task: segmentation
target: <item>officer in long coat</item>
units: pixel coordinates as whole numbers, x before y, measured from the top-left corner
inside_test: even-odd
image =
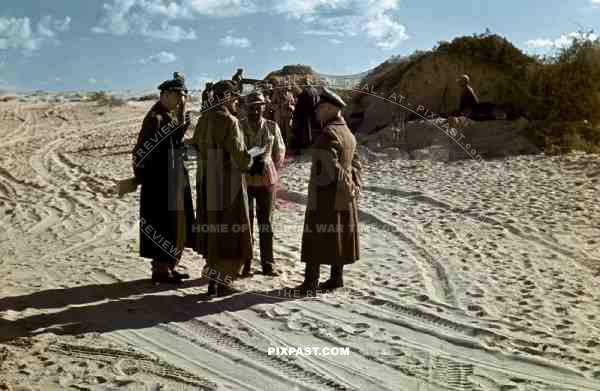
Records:
[[[341,114],[341,110],[345,105],[342,99],[331,90],[324,88],[316,109],[318,119],[323,126],[312,148],[312,163],[308,194],[308,199],[302,239],[301,261],[306,263],[305,280],[297,289],[308,294],[318,289],[325,290],[335,289],[343,286],[343,266],[359,260],[359,245],[357,199],[361,186],[361,167],[356,148],[356,141]],[[329,280],[318,286],[320,264],[331,264],[331,275]]]
[[[238,110],[238,93],[235,85],[229,81],[220,81],[212,87],[215,106],[206,111],[198,123],[195,134],[195,143],[199,149],[199,160],[197,211],[197,223],[195,229],[197,237],[197,252],[203,255],[207,262],[203,273],[209,280],[208,294],[226,295],[233,292],[231,284],[240,272],[243,264],[252,259],[252,240],[249,215],[247,189],[244,175],[250,168],[252,160],[247,150],[238,120],[235,116]]]
[[[160,91],[160,99],[145,116],[135,147],[132,152],[134,176],[141,185],[140,204],[140,256],[152,259],[152,281],[157,282],[179,283],[183,278],[190,278],[187,274],[179,273],[175,269],[181,257],[184,247],[193,247],[194,242],[193,227],[195,223],[189,177],[183,163],[185,147],[182,140],[188,124],[182,121],[182,110],[187,94],[187,90],[183,78],[178,77],[163,83],[158,87]]]

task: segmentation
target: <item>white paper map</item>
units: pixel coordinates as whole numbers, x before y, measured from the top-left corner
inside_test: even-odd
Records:
[[[260,155],[265,153],[265,147],[262,147],[256,146],[249,149],[248,152],[251,156],[253,158]]]

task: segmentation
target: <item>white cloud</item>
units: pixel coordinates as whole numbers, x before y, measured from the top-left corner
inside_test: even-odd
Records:
[[[62,32],[66,32],[70,27],[71,18],[67,16],[63,19],[56,19],[51,16],[44,16],[38,21],[37,25],[33,29],[31,21],[28,17],[20,18],[9,17],[11,18],[0,17],[0,50],[14,49],[27,51],[30,52],[40,49],[43,44],[47,42],[52,42],[57,43],[56,34]]]
[[[37,26],[39,34],[43,36],[50,37],[55,37],[57,32],[65,32],[69,30],[71,21],[71,18],[68,16],[61,20],[54,19],[52,16],[46,15],[40,19]]]
[[[577,32],[572,32],[567,34],[563,34],[559,37],[555,39],[535,39],[526,41],[525,45],[532,49],[554,49],[567,47],[572,42],[573,38],[584,38],[587,36]],[[590,34],[586,37],[590,40],[594,40],[598,38],[598,35],[594,34]],[[596,0],[599,4],[600,4],[600,0]]]
[[[167,64],[175,62],[177,59],[176,55],[170,52],[162,51],[160,52],[140,60],[139,63],[144,64],[157,64],[155,63],[163,64]]]
[[[88,81],[88,83],[93,84],[97,84],[98,81],[94,78],[89,78]]]
[[[534,40],[529,40],[524,43],[528,46],[528,47],[536,49],[549,48],[553,48],[554,46],[554,42],[553,40],[545,39],[532,39]]]
[[[249,14],[263,13],[295,19],[307,28],[304,34],[340,37],[354,36],[364,34],[383,50],[397,47],[401,42],[409,38],[403,25],[399,23],[394,13],[400,5],[400,0],[216,0],[111,0],[103,5],[104,12],[99,24],[92,30],[98,33],[109,33],[117,35],[139,34],[156,38],[165,38],[175,42],[184,39],[195,39],[195,32],[171,24],[175,20],[192,20],[198,16],[206,16],[216,18],[232,17]],[[250,47],[250,42],[245,38],[234,38],[230,31],[220,44],[233,47]],[[157,31],[155,24],[162,20],[161,28]]]
[[[591,5],[595,8],[600,8],[600,0],[590,0]]]
[[[177,19],[186,20],[192,20],[195,16],[230,17],[257,12],[258,8],[251,0],[179,0],[175,1],[157,0],[111,0],[103,5],[103,13],[97,25],[91,29],[96,33],[104,33],[116,35],[137,34],[157,38],[164,34],[172,41],[184,39],[195,39],[195,33],[191,30],[185,31],[182,27],[173,25],[170,22]],[[160,32],[156,32],[154,24],[162,21]],[[169,27],[165,26],[169,22]]]
[[[377,46],[383,49],[395,49],[403,41],[408,39],[409,37],[406,33],[405,27],[400,24],[387,14],[377,14],[367,20],[362,29],[366,32],[367,36],[375,40]]]
[[[221,58],[217,60],[217,63],[224,64],[229,64],[234,62],[235,60],[235,56],[228,56],[230,57]]]
[[[279,1],[274,5],[273,10],[278,13],[284,14],[295,18],[299,18],[316,13],[317,11],[325,9],[335,9],[341,1],[337,0],[306,0],[302,1],[292,0],[282,0],[284,1]]]
[[[251,46],[251,43],[249,39],[244,37],[236,37],[229,35],[227,35],[219,40],[219,43],[224,46],[230,47],[243,48],[247,48]]]
[[[178,42],[182,40],[191,40],[196,39],[196,35],[195,31],[191,30],[187,30],[179,26],[175,25],[171,25],[164,21],[158,26],[160,27],[152,26],[146,23],[143,23],[139,31],[141,35],[151,38],[167,40],[173,42]]]
[[[183,7],[189,12],[205,16],[220,17],[231,17],[255,13],[260,11],[261,7],[252,0],[182,0]]]
[[[338,45],[343,43],[344,42],[338,39],[332,38],[330,38],[329,40],[328,38],[328,42],[335,45]]]
[[[301,17],[304,23],[311,27],[303,33],[310,35],[346,37],[364,34],[381,49],[394,49],[409,37],[404,26],[399,23],[393,13],[399,6],[399,0],[385,0],[381,1],[375,0],[338,0],[324,4],[319,1],[310,2],[310,7],[306,6]],[[329,8],[334,9],[339,16],[327,16]],[[298,16],[298,8],[290,8],[291,16]]]
[[[278,51],[282,51],[291,52],[296,51],[296,48],[290,43],[289,42],[285,42],[281,47],[275,49]]]
[[[99,34],[111,34],[119,36],[130,34],[136,34],[155,39],[162,39],[174,42],[185,40],[195,39],[196,35],[195,31],[191,29],[186,29],[180,26],[170,23],[169,20],[177,18],[186,18],[187,14],[181,6],[173,2],[165,5],[162,0],[113,0],[113,4],[105,3],[103,6],[104,13],[97,26],[93,27],[92,31]],[[162,19],[160,23],[153,23],[153,19]]]
[[[303,30],[303,34],[309,35],[322,36],[336,36],[343,37],[345,34],[341,31],[336,31],[320,29],[308,29],[304,31]]]

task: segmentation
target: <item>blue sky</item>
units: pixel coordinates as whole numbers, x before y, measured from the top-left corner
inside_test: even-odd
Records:
[[[436,1],[430,0],[64,0],[44,1],[34,0],[3,0],[0,12],[0,89],[67,91],[80,90],[152,90],[175,70],[185,72],[191,88],[199,88],[204,81],[230,77],[238,66],[245,68],[247,77],[262,78],[270,71],[287,64],[306,63],[321,73],[343,75],[363,72],[393,55],[407,55],[418,49],[428,50],[441,40],[449,40],[457,36],[484,32],[486,28],[507,38],[517,46],[528,52],[543,52],[562,44],[567,36],[581,28],[600,30],[600,0],[513,0],[493,1],[471,0]]]

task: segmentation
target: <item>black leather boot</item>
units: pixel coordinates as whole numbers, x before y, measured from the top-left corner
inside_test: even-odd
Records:
[[[315,295],[318,288],[318,284],[320,272],[320,265],[306,262],[305,277],[304,282],[295,288],[295,290],[307,295],[311,293]]]
[[[181,279],[171,273],[170,266],[168,262],[164,262],[159,259],[154,259],[152,262],[152,275],[151,280],[155,283],[165,283],[178,284],[182,282]]]
[[[172,276],[181,280],[185,279],[189,279],[190,278],[189,274],[185,273],[181,273],[177,272],[174,268],[173,270],[172,268],[171,273]]]
[[[217,292],[217,296],[220,297],[228,296],[232,294],[237,293],[238,291],[230,285],[223,283],[218,283],[216,288]]]
[[[323,283],[319,285],[319,289],[326,290],[332,290],[340,288],[344,286],[343,281],[343,265],[331,265],[331,270],[330,279]]]
[[[217,284],[215,280],[210,280],[208,286],[207,294],[208,296],[212,296],[217,294],[217,288],[216,290]]]
[[[274,263],[272,262],[262,262],[262,274],[268,276],[278,276],[279,272],[274,268]]]

